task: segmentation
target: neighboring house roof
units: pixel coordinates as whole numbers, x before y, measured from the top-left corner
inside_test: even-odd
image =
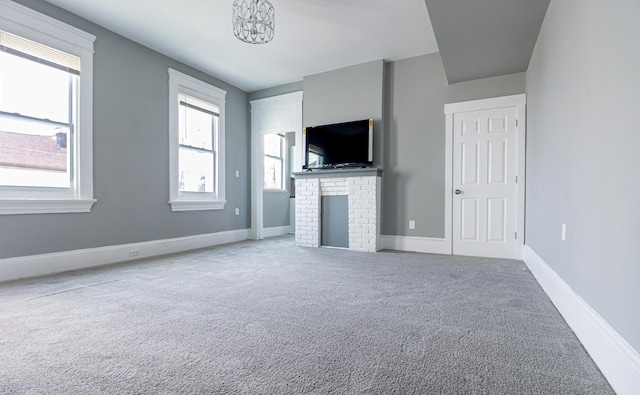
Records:
[[[67,171],[67,151],[63,149],[57,144],[56,139],[50,136],[32,135],[10,132],[0,131],[0,167],[12,167],[56,171]]]

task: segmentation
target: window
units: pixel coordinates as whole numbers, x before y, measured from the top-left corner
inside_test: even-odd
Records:
[[[215,178],[215,152],[213,143],[219,129],[219,109],[215,105],[184,94],[179,94],[179,185],[179,191],[194,192],[214,192]]]
[[[92,163],[92,87],[93,42],[95,37],[24,7],[11,2],[1,2],[0,7],[0,105],[0,209],[0,214],[12,214],[88,212],[93,204]]]
[[[173,211],[209,210],[223,209],[225,204],[224,127],[225,91],[169,68],[170,106],[169,110],[170,164],[170,203]]]
[[[73,150],[73,134],[77,122],[74,115],[74,104],[77,100],[77,88],[79,80],[79,58],[69,55],[70,61],[75,64],[73,68],[62,66],[57,58],[65,57],[65,53],[49,48],[0,30],[0,184],[7,186],[69,188],[71,184],[71,154]],[[46,52],[53,53],[53,61],[45,60]],[[35,57],[27,52],[36,53]]]
[[[285,189],[284,181],[285,163],[284,159],[285,145],[285,136],[282,134],[268,134],[264,136],[264,189]]]

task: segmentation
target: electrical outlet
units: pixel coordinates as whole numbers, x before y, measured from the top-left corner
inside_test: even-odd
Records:
[[[237,217],[240,213],[239,208],[235,208],[235,214]]]
[[[239,170],[236,170],[235,173],[235,177],[238,178],[239,178],[240,174]]]
[[[409,223],[409,229],[411,230],[415,230],[415,220],[410,220]]]
[[[131,257],[135,257],[140,255],[140,250],[138,249],[133,249],[129,251],[129,256]]]
[[[566,224],[562,224],[561,229],[561,239],[562,241],[566,241]]]

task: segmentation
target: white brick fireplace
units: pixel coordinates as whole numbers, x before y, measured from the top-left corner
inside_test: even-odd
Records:
[[[348,245],[351,250],[374,252],[380,250],[381,196],[381,180],[382,170],[374,168],[358,169],[318,170],[311,172],[295,173],[295,195],[296,219],[295,236],[297,245],[308,247],[321,247],[321,224],[321,196],[337,196],[344,195],[348,196]]]

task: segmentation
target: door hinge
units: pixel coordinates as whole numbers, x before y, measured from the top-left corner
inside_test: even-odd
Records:
[[[516,176],[515,179],[515,183],[518,183],[518,176]]]
[[[520,126],[519,125],[519,120],[517,119],[515,120],[516,124],[516,127]]]
[[[517,239],[517,232],[515,232],[515,239]]]

